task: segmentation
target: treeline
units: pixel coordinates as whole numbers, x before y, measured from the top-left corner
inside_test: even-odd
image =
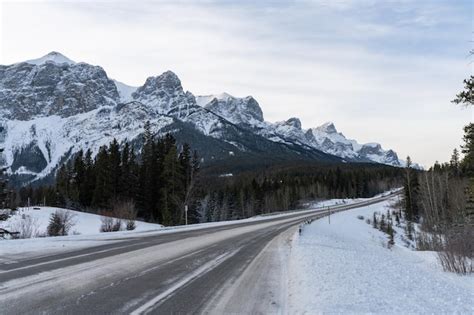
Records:
[[[461,148],[461,153],[455,148],[449,162],[441,164],[437,162],[428,170],[423,172],[418,172],[410,168],[410,159],[405,172],[405,177],[404,181],[405,193],[402,206],[407,220],[419,224],[421,230],[416,237],[417,247],[422,250],[433,250],[438,251],[440,260],[445,270],[464,274],[474,272],[474,123],[464,126],[464,144]],[[473,96],[474,76],[465,81],[465,91],[459,93],[453,102],[470,108],[474,103]]]
[[[136,210],[138,216],[148,221],[169,225],[175,225],[184,223],[184,215],[185,205],[191,200],[194,184],[199,167],[197,154],[191,152],[189,145],[185,144],[179,148],[174,137],[168,134],[162,138],[153,139],[148,125],[145,130],[143,149],[139,157],[127,142],[121,147],[115,139],[110,145],[101,147],[94,159],[91,149],[86,152],[80,152],[72,159],[58,170],[56,178],[56,185],[51,187],[25,188],[19,191],[19,196],[24,204],[25,198],[29,198],[32,204],[45,204],[91,212],[106,212],[113,215],[114,209],[123,208],[124,204],[133,205],[135,209],[129,209],[128,212]]]
[[[139,157],[127,143],[121,148],[116,141],[100,149],[96,157],[92,159],[92,151],[80,152],[57,172],[56,185],[50,187],[22,188],[19,193],[19,198],[24,206],[29,197],[31,203],[53,205],[91,212],[112,211],[123,208],[124,204],[135,204],[138,216],[146,220],[167,225],[184,224],[184,205],[188,206],[188,223],[209,222],[245,218],[257,215],[300,208],[303,203],[319,199],[371,197],[376,194],[401,185],[403,178],[401,169],[377,164],[347,164],[343,165],[306,163],[288,166],[275,166],[262,171],[250,171],[233,175],[222,175],[201,171],[198,178],[199,165],[197,154],[192,155],[188,144],[179,149],[174,138],[170,135],[154,140],[147,130],[142,152]]]
[[[202,180],[199,194],[201,198],[196,205],[196,221],[203,222],[245,218],[256,215],[279,211],[284,211],[301,207],[303,202],[317,199],[369,197],[400,185],[402,181],[402,174],[399,169],[382,165],[360,164],[350,164],[342,166],[326,165],[303,164],[289,167],[277,166],[262,172],[250,172],[234,176],[229,175],[217,178],[209,178]]]
[[[5,168],[0,166],[0,209],[6,208],[10,206],[8,200],[9,193],[7,189],[7,182],[5,174],[6,169]],[[5,149],[1,148],[0,147],[0,155],[4,150]]]

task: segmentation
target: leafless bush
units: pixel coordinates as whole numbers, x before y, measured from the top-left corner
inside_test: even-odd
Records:
[[[50,236],[63,236],[68,234],[70,230],[75,224],[74,219],[76,215],[70,211],[61,210],[57,210],[51,214],[50,220],[47,229],[47,234]]]
[[[135,222],[136,216],[135,203],[132,201],[116,201],[113,205],[113,211],[104,211],[100,214],[102,215],[101,222],[102,222],[100,232],[113,232],[122,230],[123,224],[125,220],[125,228],[128,230],[133,230],[137,227]]]
[[[197,210],[198,220],[199,218],[199,223],[204,223],[208,221],[208,214],[210,210],[210,206],[211,202],[210,201],[211,197],[208,193],[205,197],[198,202]]]
[[[28,215],[24,215],[26,216],[22,216],[21,220],[17,221],[16,223],[12,224],[11,228],[10,228],[12,232],[19,232],[19,234],[17,235],[12,236],[12,238],[25,239],[38,237],[39,233],[39,225],[38,220]]]
[[[137,214],[134,201],[130,200],[126,200],[124,201],[119,201],[115,203],[114,204],[114,208],[113,212],[115,217],[126,220],[125,221],[125,225],[127,230],[134,230],[136,227],[136,222],[135,222]]]
[[[422,251],[439,251],[443,249],[443,239],[442,235],[421,231],[421,232],[417,234],[416,242],[416,246],[417,250]]]
[[[438,254],[439,259],[444,270],[461,274],[467,274],[474,273],[474,231],[468,227],[452,229],[446,233],[443,249]]]
[[[122,220],[120,219],[114,218],[111,216],[107,215],[104,213],[102,213],[101,222],[101,226],[100,231],[103,232],[113,232],[120,231],[122,226]]]

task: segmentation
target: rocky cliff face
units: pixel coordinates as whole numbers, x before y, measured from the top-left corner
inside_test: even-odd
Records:
[[[115,138],[120,142],[130,142],[140,144],[144,123],[150,121],[154,133],[159,136],[171,132],[182,142],[188,142],[198,149],[205,165],[219,160],[234,159],[237,163],[240,159],[269,160],[308,160],[342,162],[341,158],[350,161],[369,161],[399,166],[398,156],[393,150],[384,151],[379,144],[360,145],[354,140],[349,140],[330,123],[306,131],[297,117],[281,122],[273,123],[265,122],[263,112],[254,97],[237,98],[225,93],[217,95],[196,96],[184,90],[178,76],[170,71],[151,77],[140,87],[131,87],[109,78],[103,68],[83,63],[77,63],[58,53],[54,52],[41,58],[6,66],[0,66],[0,147],[5,147],[4,154],[0,158],[0,163],[9,167],[9,173],[18,177],[20,182],[31,182],[51,175],[57,167],[80,150],[92,149],[96,153],[101,146],[109,143]]]
[[[57,62],[63,59],[58,57],[57,53],[52,53],[42,58],[29,62],[24,62],[6,66],[0,66],[0,112],[4,118],[9,119],[27,120],[37,117],[56,115],[63,117],[67,117],[82,113],[104,106],[115,106],[119,100],[119,95],[113,81],[108,78],[106,73],[101,67],[89,65],[85,63],[79,63]]]
[[[237,98],[225,93],[217,95],[199,96],[196,99],[198,104],[199,104],[210,111],[237,125],[252,127],[258,125],[264,121],[263,113],[257,101],[253,97],[249,96],[242,98]]]

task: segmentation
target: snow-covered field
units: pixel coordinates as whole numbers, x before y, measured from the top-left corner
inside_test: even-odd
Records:
[[[30,225],[32,236],[30,239],[14,239],[6,240],[0,238],[0,261],[2,261],[2,256],[9,256],[16,255],[25,256],[35,253],[40,253],[44,254],[93,246],[103,245],[105,241],[110,241],[118,238],[138,236],[144,233],[156,231],[162,228],[162,225],[136,221],[136,229],[133,231],[124,231],[109,233],[101,233],[100,230],[102,216],[88,213],[51,207],[34,207],[40,210],[30,208],[21,208],[6,221],[0,221],[0,227],[14,232],[21,230],[21,225],[26,222]],[[74,224],[70,230],[68,236],[52,237],[45,237],[51,214],[58,210],[70,211],[73,215],[73,220]]]
[[[100,233],[101,221],[102,216],[94,214],[52,207],[31,207],[27,208],[20,208],[15,214],[5,221],[0,221],[0,228],[4,228],[10,231],[17,231],[20,224],[26,220],[31,220],[36,236],[45,236],[51,215],[58,210],[68,211],[73,215],[73,219],[74,224],[70,230],[68,235],[92,235]],[[136,231],[153,230],[163,227],[160,225],[138,221],[136,222]]]
[[[289,288],[288,313],[373,313],[424,314],[443,313],[474,314],[474,276],[460,276],[443,271],[437,261],[436,254],[432,252],[419,252],[408,249],[402,242],[397,242],[390,250],[386,246],[388,240],[386,235],[356,217],[360,215],[370,219],[375,211],[385,213],[390,201],[385,202],[332,215],[330,225],[328,219],[322,219],[305,226],[301,234],[294,235],[290,250],[288,268]]]

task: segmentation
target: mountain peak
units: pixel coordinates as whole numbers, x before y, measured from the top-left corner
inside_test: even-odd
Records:
[[[302,126],[301,120],[298,118],[293,117],[289,119],[285,122],[285,124],[301,130]]]
[[[37,65],[46,64],[44,63],[51,62],[57,64],[65,64],[63,63],[70,64],[75,64],[75,62],[58,52],[54,51],[53,51],[37,59],[27,60],[26,63]]]
[[[234,99],[235,97],[225,92],[215,95],[213,95],[213,97],[219,100],[224,100],[226,101],[230,99]]]
[[[217,95],[197,96],[196,99],[196,103],[221,116],[236,124],[248,124],[254,121],[263,122],[264,120],[262,111],[257,101],[253,97],[249,96],[242,98],[235,97],[226,93],[222,93]]]
[[[316,128],[318,130],[326,133],[331,134],[337,133],[337,130],[333,122],[327,122],[322,125]]]
[[[181,81],[175,73],[171,71],[167,71],[157,76],[147,77],[145,84],[137,89],[136,93],[154,94],[164,90],[165,91],[172,93],[177,90],[182,90]]]

